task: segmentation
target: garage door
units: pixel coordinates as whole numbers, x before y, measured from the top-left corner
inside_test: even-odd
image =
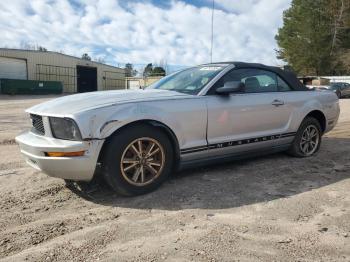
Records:
[[[140,89],[140,85],[141,87],[139,80],[128,80],[128,88],[131,89]]]
[[[0,79],[4,78],[13,79],[27,79],[27,68],[26,61],[21,59],[8,58],[4,57],[0,57]]]

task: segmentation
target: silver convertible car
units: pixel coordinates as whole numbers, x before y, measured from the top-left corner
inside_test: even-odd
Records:
[[[221,160],[228,160],[280,151],[286,151],[295,157],[308,157],[313,155],[319,150],[322,136],[336,125],[340,110],[337,96],[332,91],[311,91],[303,86],[291,72],[264,65],[238,62],[222,62],[202,65],[186,69],[163,78],[144,90],[124,90],[95,92],[65,96],[35,106],[27,110],[32,120],[33,129],[17,136],[16,140],[28,164],[54,177],[77,181],[90,181],[94,176],[101,175],[114,190],[123,195],[134,195],[146,193],[158,187],[175,170],[200,164]]]

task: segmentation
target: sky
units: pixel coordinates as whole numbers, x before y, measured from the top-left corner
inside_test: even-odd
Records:
[[[143,0],[29,0],[0,1],[0,47],[19,48],[26,44],[43,46],[52,51],[59,51],[69,55],[80,56],[84,53],[88,53],[93,59],[102,58],[106,63],[114,65],[123,65],[128,62],[136,64],[158,63],[165,60],[168,65],[179,66],[188,66],[210,62],[211,16],[212,0]],[[213,61],[236,61],[257,62],[272,65],[282,65],[281,61],[277,60],[275,51],[277,47],[274,37],[282,23],[282,12],[290,6],[291,0],[215,0]]]

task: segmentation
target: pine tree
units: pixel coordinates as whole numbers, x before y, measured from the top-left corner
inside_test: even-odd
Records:
[[[150,76],[153,70],[153,65],[154,64],[150,63],[149,64],[148,63],[144,69],[143,74],[144,77],[146,77]]]
[[[278,51],[278,58],[282,59],[288,63],[297,73],[304,75],[314,75],[343,74],[350,71],[344,58],[344,54],[349,54],[349,27],[350,0],[293,0],[291,7],[284,12],[283,23],[283,27],[279,29],[276,39],[280,48]]]

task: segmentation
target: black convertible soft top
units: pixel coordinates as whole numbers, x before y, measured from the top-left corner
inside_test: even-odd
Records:
[[[282,70],[281,68],[273,66],[269,66],[257,63],[236,62],[216,62],[210,64],[232,64],[237,68],[250,68],[261,69],[274,72],[278,75],[290,85],[294,90],[299,91],[309,91],[309,89],[300,82],[297,77],[294,73],[290,71]]]

